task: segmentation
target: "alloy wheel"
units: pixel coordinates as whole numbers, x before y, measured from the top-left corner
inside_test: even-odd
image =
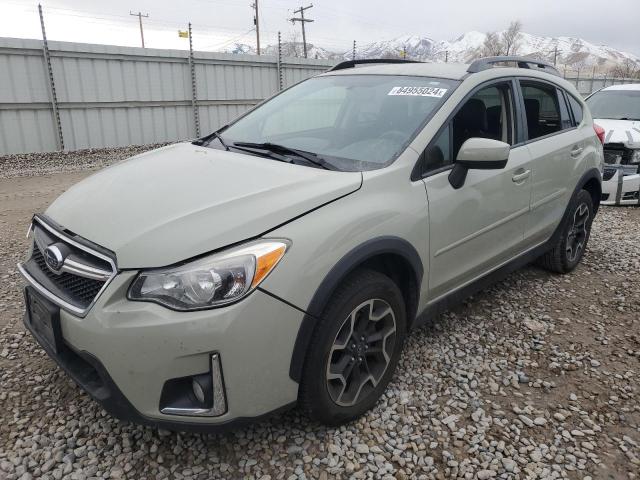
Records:
[[[581,203],[574,212],[573,223],[568,233],[566,246],[567,258],[570,262],[574,262],[584,248],[588,233],[587,229],[588,221],[590,216],[589,209],[586,203]]]
[[[353,406],[368,395],[380,382],[389,365],[394,350],[396,338],[396,320],[394,312],[389,303],[380,299],[370,299],[357,306],[345,319],[336,336],[329,354],[326,370],[327,389],[332,400],[338,405],[346,407]]]

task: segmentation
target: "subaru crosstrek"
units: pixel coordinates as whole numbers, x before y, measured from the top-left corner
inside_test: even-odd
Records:
[[[583,256],[600,199],[603,152],[588,109],[572,85],[560,78],[551,65],[525,58],[498,57],[478,60],[470,65],[351,61],[285,90],[209,136],[144,153],[103,170],[73,186],[32,220],[30,252],[19,268],[27,281],[25,324],[48,354],[111,414],[123,419],[180,430],[221,428],[257,418],[299,404],[313,419],[333,426],[356,418],[376,403],[394,373],[407,334],[449,305],[534,259],[553,272],[566,273],[574,269]]]

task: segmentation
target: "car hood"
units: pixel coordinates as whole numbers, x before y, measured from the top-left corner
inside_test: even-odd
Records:
[[[201,147],[188,143],[180,143],[142,154],[103,170],[76,184],[58,198],[46,211],[46,215],[64,228],[114,252],[119,268],[148,268],[168,265],[260,235],[279,225],[360,188],[363,176],[358,172],[338,172],[285,163],[261,157]]]
[[[640,121],[605,119],[594,119],[594,123],[601,126],[605,131],[605,143],[619,143],[623,144],[628,148],[640,148]]]

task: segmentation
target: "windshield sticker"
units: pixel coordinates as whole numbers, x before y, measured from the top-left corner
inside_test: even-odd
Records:
[[[448,89],[443,88],[431,87],[413,87],[407,86],[405,87],[393,87],[387,95],[394,96],[412,96],[433,97],[440,98],[444,96]]]

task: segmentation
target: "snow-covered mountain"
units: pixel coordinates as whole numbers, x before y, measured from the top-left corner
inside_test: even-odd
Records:
[[[332,52],[328,50],[307,42],[307,54],[308,58],[330,59],[343,59],[343,52]],[[304,57],[304,48],[302,42],[282,42],[282,57]],[[241,43],[235,43],[223,49],[225,53],[242,54],[256,54],[255,46]],[[268,45],[261,48],[261,54],[277,56],[277,45]]]
[[[599,46],[577,37],[548,37],[524,33],[520,33],[516,54],[553,61],[555,54],[557,64],[571,69],[594,68],[602,72],[629,62],[640,69],[640,57],[606,46]],[[482,47],[487,35],[481,32],[470,31],[452,41],[436,40],[426,36],[404,36],[389,40],[381,40],[357,47],[357,58],[370,58],[401,57],[406,54],[407,58],[419,60],[459,62],[467,62],[481,55]],[[350,59],[353,51],[335,52],[310,44],[308,44],[308,58],[341,58]],[[283,56],[302,56],[302,43],[287,42],[283,44]],[[255,53],[255,49],[249,45],[237,44],[225,51],[236,53]],[[263,51],[267,54],[275,54],[277,49],[276,45],[269,45]]]

